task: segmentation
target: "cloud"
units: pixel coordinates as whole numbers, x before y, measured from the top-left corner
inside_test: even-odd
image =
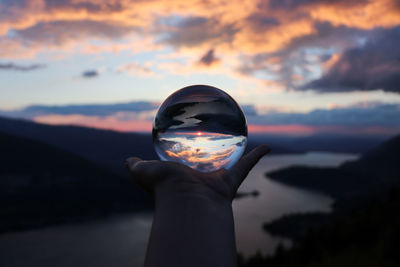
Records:
[[[127,121],[120,121],[117,117],[113,116],[107,116],[103,117],[95,116],[87,116],[81,115],[75,114],[77,115],[47,115],[37,116],[33,118],[33,121],[40,123],[55,125],[72,125],[111,130],[123,132],[151,132],[152,126],[152,122],[147,120],[139,120],[139,119]]]
[[[39,69],[45,68],[46,65],[42,64],[38,64],[24,65],[26,66],[13,63],[0,63],[0,70],[11,70],[24,72],[31,71]]]
[[[307,113],[294,113],[274,112],[263,115],[247,116],[247,119],[250,124],[267,125],[293,125],[318,126],[347,126],[356,128],[359,127],[375,126],[392,127],[396,127],[400,125],[400,104],[367,103],[357,103],[353,105],[342,107],[338,107],[331,109],[317,109]]]
[[[14,114],[23,116],[30,115],[30,118],[34,116],[43,115],[55,114],[60,115],[72,115],[77,114],[87,116],[100,116],[100,117],[124,113],[138,113],[155,111],[158,107],[158,103],[153,102],[139,101],[134,102],[125,103],[107,104],[98,104],[76,105],[52,106],[41,105],[37,105],[29,106],[20,110],[13,111]]]
[[[267,81],[272,81],[281,84],[282,87],[291,90],[299,86],[312,79],[315,79],[318,74],[331,63],[334,58],[338,56],[338,51],[340,51],[355,47],[360,44],[360,40],[374,39],[376,32],[367,31],[358,29],[350,28],[344,26],[334,27],[331,24],[318,22],[314,24],[315,31],[311,34],[295,38],[291,43],[274,52],[265,53],[264,52],[253,55],[245,55],[241,57],[240,65],[236,69],[240,74],[248,76],[256,76]],[[331,62],[326,62],[331,58]]]
[[[219,168],[224,165],[229,168],[229,162],[231,158],[235,153],[236,147],[240,147],[246,144],[244,137],[227,135],[225,136],[220,136],[220,134],[199,131],[191,132],[184,131],[172,134],[166,133],[158,133],[157,150],[166,158],[178,161],[183,161],[189,165],[198,169],[211,171]],[[222,142],[218,142],[221,138],[226,139]]]
[[[98,77],[100,75],[99,71],[95,70],[87,70],[85,71],[80,75],[84,78],[91,78]]]
[[[144,76],[142,77],[151,76],[155,74],[153,72],[150,68],[150,64],[141,65],[141,64],[133,62],[134,63],[129,63],[121,65],[117,68],[117,72],[120,73],[126,72],[127,73],[133,76]]]
[[[154,1],[97,0],[22,0],[18,1],[2,1],[0,5],[0,58],[34,57],[41,53],[62,53],[68,55],[76,53],[118,53],[122,52],[139,53],[147,51],[178,54],[179,58],[153,63],[151,70],[163,70],[168,69],[176,73],[193,74],[207,66],[213,66],[213,73],[222,73],[243,81],[249,81],[246,76],[251,77],[254,84],[276,84],[276,88],[293,89],[305,84],[322,88],[330,78],[329,73],[318,82],[310,83],[329,69],[333,72],[335,64],[325,64],[327,58],[335,54],[342,60],[350,60],[350,49],[363,49],[364,43],[374,39],[379,31],[389,30],[400,25],[400,6],[396,0],[354,1],[336,0],[332,1],[322,0],[273,0],[269,1],[253,0],[244,2],[240,0],[225,1],[213,0],[206,1],[188,0]],[[398,91],[391,86],[398,82],[393,66],[382,65],[382,70],[374,70],[379,77],[373,81],[367,81],[363,84],[355,84],[365,90],[377,87],[390,91]],[[148,65],[127,64],[120,67],[120,71],[141,76],[153,75]],[[351,87],[348,78],[344,79],[346,91]],[[224,62],[218,65],[215,50]],[[383,69],[393,74],[385,77]],[[389,55],[389,49],[381,53]]]
[[[60,46],[72,41],[83,40],[90,36],[91,38],[104,39],[116,39],[121,38],[133,30],[132,28],[118,25],[113,25],[106,22],[101,22],[86,20],[82,20],[78,21],[57,21],[46,23],[40,23],[28,28],[20,30],[16,30],[14,33],[16,38],[20,38],[33,43],[37,42],[58,45]]]
[[[342,54],[332,65],[327,72],[323,74],[321,78],[312,81],[300,87],[300,89],[313,89],[322,92],[342,92],[359,90],[366,91],[379,89],[390,92],[400,93],[400,27],[399,27],[379,33],[374,39],[369,40],[362,46],[349,49]]]
[[[214,53],[214,49],[210,49],[207,53],[202,56],[199,61],[198,64],[206,66],[210,66],[216,64],[220,61],[220,59],[216,57]]]
[[[166,37],[161,40],[161,42],[169,44],[176,47],[189,47],[200,46],[205,43],[210,44],[215,44],[227,42],[231,42],[237,30],[235,28],[233,24],[222,24],[217,18],[207,17],[188,17],[180,20],[178,23],[170,25],[166,28],[161,26],[160,29]],[[177,18],[171,17],[170,21]],[[167,25],[169,23],[167,18]]]
[[[0,111],[0,116],[29,119],[41,123],[56,125],[77,125],[102,129],[107,129],[124,132],[138,131],[139,132],[150,132],[152,128],[152,121],[155,116],[159,104],[154,102],[137,101],[135,102],[110,104],[65,105],[60,106],[33,105],[19,110],[9,111]]]
[[[260,12],[256,12],[251,14],[246,18],[246,22],[250,24],[253,27],[255,31],[260,31],[260,32],[268,30],[279,25],[280,23],[277,19],[271,16],[271,17],[265,16],[267,15]]]

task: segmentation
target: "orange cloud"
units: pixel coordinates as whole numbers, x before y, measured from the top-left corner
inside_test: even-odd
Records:
[[[221,151],[212,153],[208,152],[206,152],[200,149],[192,150],[194,148],[186,148],[189,150],[178,151],[180,152],[165,151],[166,154],[171,157],[176,158],[181,158],[190,163],[210,163],[217,162],[222,163],[220,162],[224,160],[231,156],[234,151],[233,147]]]
[[[397,0],[378,0],[376,1],[367,1],[360,4],[356,4],[352,7],[348,7],[347,5],[334,5],[330,4],[324,5],[320,5],[312,9],[310,12],[311,17],[316,20],[325,21],[329,22],[336,26],[342,25],[362,29],[371,29],[377,27],[389,28],[400,24],[400,7]]]
[[[266,52],[274,52],[284,48],[294,39],[303,36],[312,34],[316,32],[312,21],[308,19],[301,19],[303,20],[289,21],[264,30],[262,34],[251,24],[244,23],[241,31],[237,35],[234,41],[234,45],[241,48],[241,50],[249,54],[252,54]]]
[[[309,72],[316,72],[315,69],[307,69],[307,64],[294,60],[304,47],[319,47],[323,46],[336,49],[335,44],[321,44],[325,37],[321,32],[344,28],[361,31],[377,28],[390,28],[400,25],[400,8],[397,0],[351,1],[288,1],[234,0],[230,1],[214,0],[203,1],[193,0],[146,1],[106,0],[22,0],[12,4],[0,3],[0,58],[31,58],[40,53],[60,53],[68,55],[76,53],[118,53],[124,51],[135,53],[154,51],[173,54],[178,60],[165,57],[163,61],[158,61],[151,66],[165,74],[189,75],[194,73],[209,74],[222,74],[244,83],[244,87],[257,87],[257,90],[251,90],[251,94],[262,94],[266,91],[290,89],[307,80],[306,75],[294,73],[290,66]],[[125,66],[125,71],[133,70],[134,75],[149,76],[148,66]],[[247,59],[251,60],[260,54],[269,54],[263,59],[254,59],[253,71],[237,73],[245,64]],[[334,64],[335,56],[324,65],[320,63],[322,68],[328,68]],[[338,34],[337,43],[345,42]],[[343,47],[339,47],[337,54],[342,53]],[[318,67],[319,61],[311,64]],[[330,30],[322,29],[322,25]],[[253,79],[244,77],[250,75]]]
[[[275,8],[272,3],[261,3],[257,0],[249,1],[199,1],[195,0],[189,1],[141,1],[140,3],[132,1],[108,1],[104,0],[90,1],[82,1],[78,0],[62,1],[29,0],[20,5],[7,6],[3,3],[0,7],[6,15],[0,18],[0,35],[4,36],[11,31],[17,31],[17,35],[24,39],[29,37],[28,33],[38,27],[51,31],[44,38],[56,38],[61,35],[73,41],[80,41],[93,38],[114,39],[123,39],[131,33],[139,33],[145,36],[152,36],[153,40],[160,33],[172,33],[175,39],[170,39],[173,45],[194,46],[202,46],[220,48],[252,54],[262,52],[271,52],[280,50],[297,38],[314,34],[316,30],[314,24],[322,21],[354,28],[369,29],[376,27],[392,27],[400,24],[400,16],[398,4],[393,0],[383,0],[369,1],[365,3],[315,1],[311,4],[301,2],[285,8]],[[183,29],[184,24],[175,26],[159,24],[160,18],[167,18],[173,15],[178,15],[184,17],[200,17],[205,19],[204,25],[186,24],[187,28]],[[92,23],[91,29],[81,25]],[[233,30],[228,36],[229,29]],[[193,38],[187,37],[193,34]],[[70,33],[73,29],[74,34]]]
[[[187,145],[181,145],[182,150],[174,152],[170,150],[163,151],[171,158],[182,160],[186,162],[191,166],[196,167],[202,165],[201,169],[215,170],[220,168],[225,165],[229,162],[231,157],[235,150],[235,145],[223,150],[219,151],[207,151],[207,149],[200,148]]]

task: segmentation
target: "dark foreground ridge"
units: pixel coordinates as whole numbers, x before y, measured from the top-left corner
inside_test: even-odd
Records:
[[[339,207],[344,200],[351,199],[354,204],[354,200],[385,192],[389,187],[400,185],[400,166],[399,162],[400,140],[400,135],[385,142],[376,148],[366,153],[359,159],[355,161],[345,163],[336,168],[294,166],[279,170],[267,173],[266,176],[272,179],[283,183],[316,191],[325,193],[336,199],[336,208],[343,208]],[[348,202],[345,206],[350,206]]]
[[[327,225],[317,230],[312,230],[312,228],[300,239],[295,240],[292,248],[286,249],[282,246],[278,246],[274,256],[264,257],[259,254],[247,260],[239,259],[240,267],[329,267],[340,266],[363,267],[369,266],[373,267],[377,266],[392,267],[400,266],[400,257],[398,251],[398,247],[400,240],[400,189],[393,188],[385,195],[375,199],[363,207],[356,210],[345,216],[339,217],[334,220],[331,225]]]
[[[400,258],[396,249],[400,241],[400,217],[399,213],[400,203],[400,167],[398,153],[400,146],[400,136],[396,136],[373,150],[363,155],[359,160],[345,163],[337,168],[319,168],[296,166],[268,173],[267,177],[283,183],[325,193],[331,195],[335,200],[334,210],[332,214],[319,213],[299,214],[291,214],[264,225],[264,229],[274,235],[292,238],[294,247],[287,249],[281,246],[277,248],[274,256],[268,257],[257,255],[246,261],[240,259],[240,265],[249,267],[258,266],[350,266],[400,266]]]
[[[130,180],[104,170],[84,159],[73,154],[43,143],[25,138],[0,133],[0,145],[1,149],[0,158],[0,232],[22,230],[61,223],[80,221],[107,216],[121,212],[129,212],[153,208],[151,199]]]
[[[263,228],[273,234],[287,237],[296,238],[302,235],[311,227],[315,228],[318,226],[331,221],[333,217],[348,213],[383,195],[393,187],[400,186],[400,167],[398,153],[400,150],[400,135],[385,142],[376,148],[364,154],[360,159],[351,162],[347,162],[336,168],[293,166],[280,170],[271,172],[266,174],[269,178],[289,185],[324,193],[332,196],[335,200],[333,214],[293,214],[287,215],[278,220],[265,224]]]

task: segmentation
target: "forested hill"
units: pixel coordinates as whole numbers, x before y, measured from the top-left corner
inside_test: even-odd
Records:
[[[0,133],[0,144],[1,150],[0,159],[0,232],[5,231],[27,229],[51,224],[95,218],[101,216],[105,216],[115,213],[151,209],[152,203],[150,197],[135,185],[132,181],[105,170],[80,157],[73,154],[43,143],[25,138]]]
[[[57,147],[65,151],[71,152],[95,164],[119,174],[124,174],[123,161],[130,156],[137,156],[146,159],[156,159],[156,155],[153,149],[151,136],[137,133],[125,133],[74,126],[56,126],[37,123],[25,120],[13,119],[4,118],[0,117],[0,132],[18,136],[24,137]]]
[[[400,135],[392,138],[371,151],[364,154],[357,161],[347,162],[336,168],[293,166],[283,169],[267,173],[267,177],[288,184],[318,191],[331,195],[335,198],[350,197],[354,195],[369,194],[369,193],[382,191],[389,187],[400,183]]]

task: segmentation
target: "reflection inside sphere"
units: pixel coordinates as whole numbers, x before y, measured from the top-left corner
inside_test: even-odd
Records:
[[[179,90],[167,98],[161,106],[157,114],[153,124],[153,140],[155,149],[161,160],[179,162],[197,170],[205,172],[215,171],[221,168],[228,169],[234,165],[242,155],[246,147],[247,141],[247,127],[245,118],[240,108],[234,100],[227,94],[221,90],[214,87],[202,85],[196,85],[183,88]]]

